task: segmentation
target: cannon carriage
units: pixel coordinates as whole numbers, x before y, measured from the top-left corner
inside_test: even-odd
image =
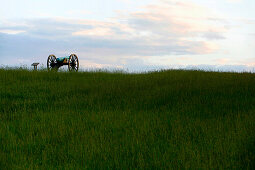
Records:
[[[47,68],[49,71],[53,70],[57,70],[61,67],[65,65],[67,65],[69,70],[69,71],[73,71],[77,72],[79,68],[79,62],[78,58],[76,54],[71,54],[70,56],[57,58],[56,57],[55,55],[49,55],[48,59],[47,60]]]

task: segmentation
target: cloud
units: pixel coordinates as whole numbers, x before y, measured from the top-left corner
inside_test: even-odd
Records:
[[[81,31],[73,32],[72,35],[77,36],[93,36],[91,37],[95,36],[93,37],[104,36],[112,36],[113,34],[112,30],[109,28],[102,28],[98,27],[96,28],[90,29],[86,29]]]
[[[243,1],[241,0],[225,0],[228,2],[233,3],[238,3]]]
[[[125,65],[130,60],[138,59],[146,61],[146,57],[153,56],[182,55],[197,55],[210,54],[216,52],[218,48],[216,41],[224,39],[224,35],[228,30],[225,26],[225,22],[219,19],[211,10],[193,3],[187,3],[175,1],[162,1],[154,5],[148,5],[139,11],[133,12],[128,15],[112,18],[106,21],[100,21],[81,19],[51,18],[37,19],[27,19],[20,21],[5,21],[5,23],[0,25],[0,32],[4,38],[0,39],[0,43],[1,47],[0,56],[9,57],[10,62],[15,62],[16,58],[24,57],[30,61],[35,59],[44,62],[45,58],[49,54],[54,53],[57,55],[68,55],[73,52],[77,53],[83,61],[90,63],[99,64],[101,66],[114,65],[119,67]],[[4,61],[0,60],[1,64]]]
[[[227,58],[219,58],[221,59],[216,59],[215,62],[221,65],[223,65],[229,62],[231,60]]]
[[[18,34],[26,32],[27,31],[21,30],[14,30],[2,29],[4,30],[0,30],[0,33],[11,34]]]

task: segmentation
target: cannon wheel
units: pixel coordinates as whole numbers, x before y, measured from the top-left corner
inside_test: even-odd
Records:
[[[69,71],[76,71],[77,72],[79,68],[79,61],[77,55],[73,54],[71,54],[69,58],[69,63],[68,67]]]
[[[50,55],[48,58],[47,63],[47,67],[48,71],[50,71],[54,69],[58,70],[56,69],[58,69],[57,64],[56,56],[54,55]]]

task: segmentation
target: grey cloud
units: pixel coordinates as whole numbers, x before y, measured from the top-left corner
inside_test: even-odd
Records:
[[[24,33],[14,35],[0,34],[0,64],[5,64],[4,57],[8,58],[9,62],[14,62],[19,58],[24,58],[28,62],[35,60],[45,62],[45,57],[52,53],[59,55],[67,55],[73,52],[81,54],[81,59],[88,60],[97,63],[113,63],[118,64],[118,60],[124,59],[128,62],[128,58],[136,56],[142,58],[148,56],[175,55],[182,55],[205,54],[212,52],[207,45],[207,40],[219,40],[225,37],[219,32],[215,32],[210,30],[202,31],[197,30],[193,31],[189,31],[189,27],[175,21],[170,17],[150,11],[130,14],[126,22],[114,21],[116,22],[107,22],[80,20],[50,19],[36,19],[22,20],[20,26],[17,20],[15,26],[9,25],[0,25],[0,29],[13,30],[24,30]],[[109,29],[112,35],[100,36],[92,36],[86,35],[74,36],[73,33],[81,31],[85,31],[96,28],[105,28]],[[203,38],[203,40],[194,40],[197,38]],[[154,7],[150,7],[152,11]]]
[[[209,40],[215,40],[226,39],[221,33],[215,32],[207,32],[203,34],[203,38],[204,37]]]
[[[6,35],[8,38],[7,44],[12,44],[13,47],[19,48],[20,45],[25,46],[33,46],[37,43],[33,43],[34,40],[40,44],[45,44],[37,47],[48,49],[51,45],[57,48],[65,47],[82,49],[93,48],[99,48],[106,49],[104,48],[112,49],[116,50],[118,54],[122,52],[122,55],[153,55],[176,54],[183,54],[187,53],[192,54],[189,47],[202,45],[198,42],[189,42],[184,45],[178,45],[178,39],[171,39],[171,37],[162,38],[151,40],[157,42],[158,41],[162,44],[156,45],[147,42],[146,39],[140,37],[133,39],[128,40],[122,39],[106,39],[103,37],[99,38],[95,38],[86,36],[79,37],[75,37],[71,35],[72,31],[90,28],[94,26],[83,25],[79,28],[77,24],[75,28],[71,23],[71,25],[64,23],[55,21],[49,20],[49,24],[47,22],[48,20],[40,20],[35,22],[34,21],[30,24],[34,27],[26,29],[26,34],[10,35]],[[116,28],[118,34],[127,34],[118,28]],[[24,48],[21,49],[24,50]]]

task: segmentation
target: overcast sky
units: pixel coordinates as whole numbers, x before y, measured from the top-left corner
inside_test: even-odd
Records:
[[[228,69],[236,69],[253,68],[255,64],[255,1],[250,0],[155,0],[66,0],[10,0],[1,2],[0,9],[0,65],[16,66],[21,65],[29,65],[33,62],[39,62],[46,65],[46,60],[49,54],[54,54],[58,57],[67,56],[75,52],[80,59],[80,63],[83,68],[104,68],[108,67],[130,69],[139,69],[144,70],[152,68],[161,68],[196,65],[210,66]]]

